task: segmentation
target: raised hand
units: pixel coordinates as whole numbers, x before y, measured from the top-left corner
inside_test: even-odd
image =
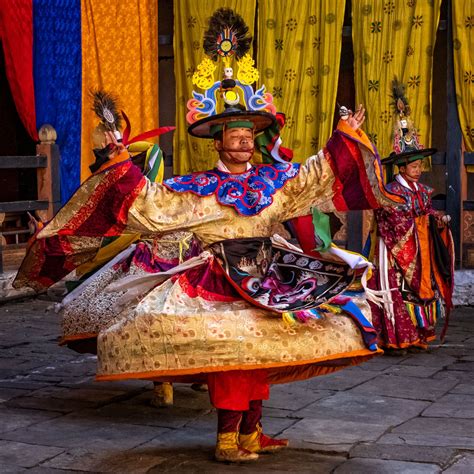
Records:
[[[109,145],[112,144],[113,146],[113,150],[114,150],[110,156],[114,156],[120,153],[124,150],[125,150],[125,146],[120,142],[118,141],[116,136],[115,136],[114,132],[110,131],[106,131],[104,135],[104,147]]]
[[[365,108],[361,105],[363,104],[359,104],[358,108],[356,109],[355,113],[351,113],[351,114],[347,120],[347,124],[352,128],[355,130],[359,129],[363,123],[365,119]]]

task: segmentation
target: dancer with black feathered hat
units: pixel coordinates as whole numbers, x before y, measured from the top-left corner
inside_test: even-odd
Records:
[[[404,355],[408,351],[426,351],[429,342],[435,340],[435,325],[438,317],[448,314],[452,306],[451,298],[453,287],[454,255],[452,237],[449,228],[449,216],[444,216],[433,208],[431,200],[433,189],[419,182],[423,169],[424,159],[437,151],[433,148],[423,148],[420,144],[416,129],[412,121],[410,106],[405,94],[405,86],[395,78],[392,89],[396,116],[393,135],[393,151],[388,158],[383,159],[388,179],[387,190],[404,198],[403,205],[375,210],[375,222],[367,246],[367,252],[371,253],[369,259],[375,262],[377,268],[371,281],[374,288],[391,291],[391,298],[381,306],[373,305],[373,322],[379,334],[379,345],[390,355]],[[446,323],[440,338],[444,339],[447,327]],[[392,174],[397,167],[398,174]]]

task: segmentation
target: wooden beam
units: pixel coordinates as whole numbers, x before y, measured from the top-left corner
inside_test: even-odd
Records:
[[[446,153],[444,152],[436,152],[431,158],[431,164],[434,165],[445,165],[446,163]]]
[[[447,184],[446,191],[446,211],[451,217],[451,227],[453,235],[456,261],[456,266],[459,267],[461,263],[461,224],[462,220],[461,197],[461,175],[462,157],[461,153],[462,143],[462,136],[457,107],[455,86],[454,69],[453,39],[452,22],[452,6],[453,0],[448,0],[447,11],[447,100],[447,127],[446,134],[447,140],[446,163]]]
[[[37,155],[35,156],[0,156],[0,169],[14,169],[23,168],[21,169],[29,168],[33,169],[38,168],[47,168],[47,157],[43,155]]]
[[[467,165],[474,165],[474,152],[465,152],[464,155],[464,164]]]
[[[53,143],[39,143],[36,148],[38,153],[47,157],[48,166],[44,169],[37,169],[37,197],[39,201],[49,201],[49,207],[40,209],[42,210],[38,214],[43,221],[49,221],[60,208],[60,189],[59,166],[60,157],[59,153],[59,149],[57,145]]]
[[[167,45],[172,46],[173,44],[173,36],[171,35],[158,35],[158,44],[159,46],[163,46]]]
[[[48,209],[49,205],[48,201],[17,201],[13,202],[0,202],[0,213],[7,212],[23,212],[30,211],[43,210]]]

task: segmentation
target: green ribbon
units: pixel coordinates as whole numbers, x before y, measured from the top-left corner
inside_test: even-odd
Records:
[[[312,219],[314,230],[316,243],[319,245],[313,250],[320,252],[326,251],[330,248],[332,241],[331,233],[330,228],[330,221],[329,216],[321,212],[318,209],[314,208],[312,210]]]

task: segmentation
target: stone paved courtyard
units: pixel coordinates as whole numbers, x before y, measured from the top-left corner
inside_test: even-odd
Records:
[[[456,308],[446,343],[442,346],[434,345],[430,354],[412,354],[405,357],[379,357],[363,365],[331,375],[289,385],[272,387],[271,401],[265,402],[264,423],[266,433],[291,438],[291,449],[274,455],[262,455],[257,464],[236,466],[217,464],[212,459],[215,437],[216,414],[209,404],[207,394],[195,392],[185,385],[175,386],[175,407],[160,410],[149,405],[152,383],[142,381],[94,382],[95,356],[77,354],[56,344],[59,332],[58,317],[50,308],[51,303],[37,298],[0,305],[0,473],[30,472],[35,473],[95,472],[134,473],[188,472],[211,473],[244,472],[299,472],[347,474],[416,473],[474,473],[474,308]]]

